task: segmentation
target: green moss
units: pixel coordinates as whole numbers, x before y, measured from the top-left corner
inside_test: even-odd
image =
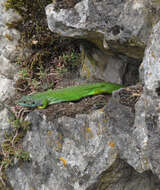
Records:
[[[17,63],[22,67],[22,72],[27,69],[29,77],[22,80],[28,81],[24,83],[29,87],[23,85],[23,88],[30,90],[30,91],[35,90],[35,87],[39,89],[39,88],[44,87],[53,87],[57,80],[56,77],[51,78],[50,72],[57,72],[62,73],[65,71],[75,72],[79,63],[79,59],[75,59],[72,57],[79,57],[79,46],[76,40],[69,39],[63,38],[51,32],[48,28],[48,26],[46,21],[45,6],[52,2],[52,0],[7,0],[5,4],[6,9],[13,9],[21,15],[22,19],[16,22],[12,23],[6,23],[9,28],[13,27],[17,29],[21,32],[21,44],[24,49],[27,47],[32,50],[32,54],[29,58],[21,57],[17,59]],[[42,77],[43,73],[47,73],[46,78]],[[36,85],[40,83],[42,85]],[[18,85],[17,88],[21,88]],[[51,81],[52,85],[49,84]],[[58,76],[54,74],[53,76]],[[60,78],[60,76],[57,77]],[[19,82],[16,83],[19,84]]]
[[[160,4],[160,0],[152,0],[153,3]]]
[[[63,38],[57,35],[52,33],[48,28],[48,26],[46,20],[45,7],[50,3],[52,3],[52,0],[7,0],[5,4],[6,9],[13,9],[19,13],[22,17],[22,19],[23,20],[12,23],[8,23],[7,25],[11,28],[12,27],[19,29],[21,33],[21,42],[26,48],[26,46],[30,48],[35,52],[42,52],[38,54],[42,56],[38,58],[41,61],[45,55],[45,60],[46,62],[46,52],[48,60],[54,53],[54,56],[59,55],[57,56],[62,55],[63,51],[67,51],[69,46],[74,49],[75,46],[76,48],[75,42],[72,40]],[[21,24],[18,23],[21,22]]]
[[[115,41],[111,41],[107,42],[111,50],[112,51],[116,53],[118,52],[126,55],[129,57],[131,57],[137,59],[142,59],[144,56],[145,44],[141,42],[137,39],[135,37],[131,37],[133,38],[128,39],[128,41],[124,43],[123,42],[123,46],[120,42]]]
[[[12,117],[11,118],[11,129],[10,131],[5,133],[5,139],[1,145],[0,167],[0,189],[8,190],[11,189],[8,183],[7,178],[5,174],[5,170],[10,167],[14,165],[14,161],[16,160],[16,162],[23,161],[30,161],[29,153],[23,151],[23,150],[21,147],[22,140],[30,126],[30,123],[27,121],[16,119]]]

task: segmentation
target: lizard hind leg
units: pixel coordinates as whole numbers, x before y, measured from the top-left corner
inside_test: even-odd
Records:
[[[38,106],[38,108],[43,109],[47,107],[49,103],[47,99],[45,99],[42,101],[42,105],[40,106]]]

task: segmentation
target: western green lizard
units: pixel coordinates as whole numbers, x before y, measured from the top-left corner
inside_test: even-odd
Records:
[[[123,86],[119,84],[103,82],[99,82],[99,83],[86,84],[82,85],[73,86],[65,88],[53,90],[44,91],[44,92],[35,93],[30,95],[24,96],[18,101],[18,105],[26,107],[35,108],[33,107],[45,108],[49,105],[52,104],[69,101],[75,101],[88,96],[104,93],[108,93],[110,94],[114,91],[124,87],[125,86]]]

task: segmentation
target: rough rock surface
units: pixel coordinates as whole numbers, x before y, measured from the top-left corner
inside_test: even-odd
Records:
[[[104,80],[110,82],[122,84],[123,82],[123,77],[125,73],[127,64],[127,59],[126,61],[124,57],[117,57],[113,55],[108,55],[106,54],[94,45],[91,43],[83,43],[82,47],[81,45],[82,55],[82,63],[81,76],[89,79],[92,78],[96,78]]]
[[[5,7],[4,5],[6,1],[5,0],[1,0],[0,3],[0,13],[1,11],[0,18],[0,87],[1,85],[0,92],[0,101],[3,102],[14,95],[15,91],[14,86],[13,88],[14,83],[13,79],[17,71],[16,70],[17,68],[13,63],[17,57],[22,51],[18,50],[18,41],[20,38],[20,34],[17,30],[13,29],[8,29],[7,25],[5,24],[10,23],[14,22],[12,21],[17,21],[22,18],[16,13],[11,10],[6,11]]]
[[[6,0],[1,0],[0,3],[0,55],[0,142],[2,143],[4,139],[4,136],[5,132],[11,131],[10,116],[10,112],[6,105],[9,99],[13,98],[15,94],[15,87],[14,87],[17,70],[18,69],[16,65],[14,63],[18,57],[19,56],[23,53],[22,49],[18,48],[20,36],[20,33],[16,30],[12,28],[8,28],[6,24],[10,24],[13,22],[18,22],[21,18],[15,11],[11,10],[11,9],[7,11],[5,7],[5,4]]]
[[[46,11],[49,27],[51,31],[62,34],[61,35],[73,37],[95,41],[95,45],[99,36],[99,43],[102,45],[104,38],[106,43],[119,41],[121,47],[124,48],[124,44],[135,36],[137,39],[137,41],[135,40],[136,45],[140,47],[146,42],[149,34],[149,19],[147,19],[147,12],[146,8],[145,1],[124,1],[120,0],[106,1],[105,0],[97,1],[83,0],[75,5],[72,9],[63,9],[57,10],[54,3],[47,6]],[[131,56],[139,57],[139,52],[135,51]],[[135,49],[134,44],[130,44],[130,46],[126,52],[130,53],[129,52],[129,48]],[[107,47],[108,49],[108,44],[104,44],[103,48]]]
[[[106,53],[102,50],[101,50],[96,46],[92,43],[87,42],[83,42],[81,46],[82,56],[82,68],[80,73],[82,77],[84,77],[88,79],[92,79],[92,78],[96,79],[100,79],[111,82],[116,83],[122,84],[122,83],[126,85],[126,86],[136,84],[139,80],[139,76],[138,69],[141,62],[140,60],[136,60],[123,55],[117,54],[118,55],[113,55]]]
[[[153,27],[153,31],[150,38],[148,45],[145,52],[145,56],[142,64],[140,70],[141,77],[144,82],[144,91],[142,96],[137,105],[136,110],[135,126],[137,130],[137,141],[142,151],[144,152],[144,150],[147,156],[148,165],[149,165],[151,170],[160,178],[160,169],[159,165],[160,161],[160,151],[159,147],[160,141],[159,134],[160,136],[159,128],[160,130],[160,125],[159,121],[160,115],[160,101],[159,97],[160,93],[160,73],[159,75],[160,70],[159,66],[160,62],[160,57],[159,53],[160,45],[160,39],[159,37],[160,33],[159,29],[160,25],[160,21]]]
[[[0,3],[0,55],[0,142],[2,143],[4,139],[4,133],[10,131],[11,131],[10,118],[9,119],[10,113],[6,105],[6,103],[10,98],[14,96],[15,92],[14,83],[15,85],[15,83],[14,79],[17,71],[17,67],[14,64],[14,62],[17,57],[17,55],[21,53],[23,51],[21,51],[17,48],[18,46],[18,41],[20,38],[20,34],[17,30],[13,29],[9,29],[6,24],[9,23],[13,23],[11,22],[17,21],[22,18],[12,10],[9,10],[7,12],[4,5],[6,1],[5,0],[1,0]]]
[[[138,174],[134,169],[125,162],[118,158],[118,150],[114,141],[108,130],[107,126],[108,120],[106,120],[104,110],[98,110],[89,115],[81,114],[83,115],[78,115],[74,118],[64,117],[60,118],[53,123],[47,122],[45,116],[36,111],[32,112],[27,119],[32,122],[32,125],[24,140],[23,145],[24,150],[30,153],[31,162],[16,166],[7,171],[8,177],[13,189],[19,190],[23,189],[26,190],[30,189],[43,190],[41,189],[50,190],[84,190],[89,189],[91,190],[96,189],[100,190],[105,189],[118,190],[123,189],[128,190],[132,189],[145,190],[155,189],[157,186],[157,181],[151,172],[146,172],[142,174]],[[123,123],[124,124],[128,124],[128,126],[133,124],[132,121]],[[132,156],[136,156],[135,160],[137,160],[136,153],[132,153]],[[132,147],[130,144],[129,147],[126,147],[126,151]],[[126,143],[130,139],[126,137]],[[129,150],[133,152],[133,148]],[[124,135],[127,135],[128,130]]]
[[[70,189],[81,190],[86,189],[96,182],[99,175],[111,166],[117,158],[117,151],[115,146],[112,142],[112,138],[108,135],[105,127],[107,122],[104,117],[105,115],[102,109],[89,115],[81,114],[83,115],[77,115],[76,118],[72,118],[64,117],[59,119],[53,123],[47,122],[44,115],[42,116],[37,111],[33,112],[28,116],[28,120],[32,122],[32,127],[25,137],[23,145],[25,151],[29,152],[32,162],[12,169],[8,172],[9,180],[13,187],[17,190],[23,189],[26,190],[33,188],[38,190],[43,189],[52,189],[56,190],[65,189],[72,190]]]
[[[154,27],[147,47],[145,52],[145,56],[141,65],[140,70],[141,78],[144,83],[143,90],[141,96],[136,104],[134,113],[131,113],[130,108],[124,108],[124,105],[117,105],[116,101],[118,100],[117,96],[111,100],[109,108],[107,105],[106,110],[110,119],[110,124],[108,124],[108,128],[111,134],[115,141],[120,153],[120,157],[128,163],[138,171],[143,172],[147,170],[151,170],[160,180],[160,169],[159,165],[160,161],[160,153],[159,146],[160,142],[159,137],[160,135],[159,130],[160,122],[159,124],[160,110],[159,92],[160,86],[159,64],[160,56],[159,58],[160,41],[159,34],[160,21]]]
[[[55,32],[63,36],[71,37],[81,39],[86,39],[92,43],[94,43],[87,47],[83,46],[83,53],[84,57],[82,57],[83,65],[81,75],[90,78],[94,78],[98,77],[104,80],[110,79],[111,82],[116,82],[120,83],[124,80],[122,76],[125,72],[126,65],[137,62],[143,58],[145,48],[151,29],[152,22],[150,10],[147,1],[127,1],[117,0],[109,1],[104,0],[98,1],[88,0],[84,0],[79,2],[69,9],[57,9],[56,3],[52,3],[46,7],[46,10],[48,25],[51,31]],[[111,67],[117,75],[112,75],[112,77],[108,77],[111,75],[110,69]],[[126,56],[125,60],[120,57],[122,54]],[[126,57],[130,57],[130,61],[126,61]],[[132,78],[136,77],[132,73]],[[126,80],[126,84],[128,83]]]
[[[19,22],[17,21],[21,19],[21,18],[16,12],[10,9],[7,12],[4,3],[5,5],[6,0],[1,0],[0,5],[1,14],[0,19],[0,42],[1,40],[0,47],[0,58],[5,59],[5,58],[12,62],[14,61],[17,56],[20,52],[17,48],[18,42],[18,41],[20,38],[20,33],[16,30],[11,28],[11,29],[8,28],[6,24],[9,24],[15,21],[15,22]],[[7,62],[6,64],[8,64]]]
[[[121,104],[121,99],[120,95],[121,90],[120,89],[119,93],[115,93],[113,98],[111,99],[107,105],[105,110],[108,115],[109,121],[107,127],[117,146],[119,150],[120,154],[120,158],[124,159],[125,160],[133,167],[138,171],[143,171],[140,169],[145,167],[147,169],[145,166],[145,162],[144,165],[140,157],[139,149],[135,140],[133,136],[134,126],[134,112],[132,108],[132,107],[124,105]]]
[[[4,139],[5,139],[5,135],[3,135],[7,132],[8,132],[12,131],[11,126],[11,113],[1,102],[0,105],[0,144],[3,143]]]

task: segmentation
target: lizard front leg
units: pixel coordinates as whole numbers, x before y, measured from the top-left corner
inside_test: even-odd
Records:
[[[42,101],[42,105],[40,106],[38,106],[38,108],[43,109],[47,107],[49,102],[47,101],[49,100],[45,99]]]

